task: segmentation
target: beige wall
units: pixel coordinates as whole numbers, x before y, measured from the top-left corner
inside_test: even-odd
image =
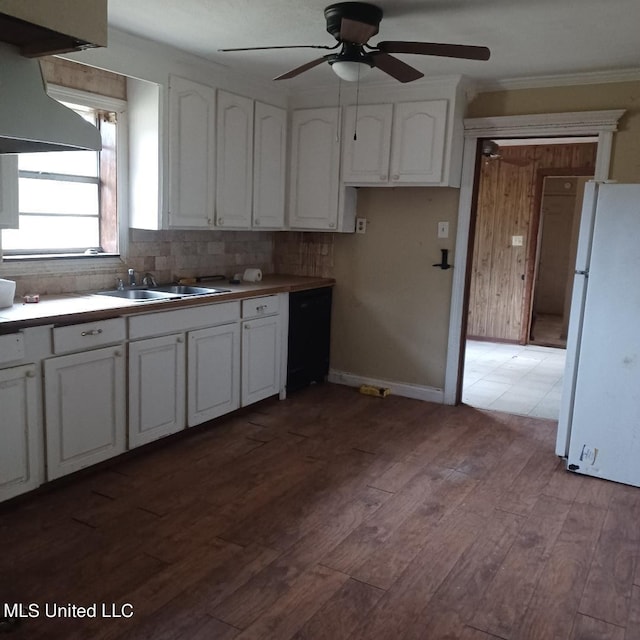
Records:
[[[336,279],[331,367],[364,376],[436,387],[443,387],[451,290],[451,273],[433,269],[429,265],[440,257],[434,225],[440,220],[449,220],[451,224],[449,247],[453,248],[458,202],[458,190],[434,188],[374,189],[359,189],[358,214],[371,220],[367,235],[336,236],[333,245],[334,275]],[[614,141],[611,178],[623,182],[640,182],[640,82],[623,83],[496,92],[479,94],[468,108],[466,117],[494,116],[623,108],[627,110]]]
[[[619,124],[619,131],[615,134],[610,178],[623,182],[640,182],[640,82],[627,82],[596,85],[573,86],[484,93],[478,95],[468,108],[467,117],[503,116],[512,115],[615,109],[627,109]]]
[[[334,308],[331,362],[331,368],[364,376],[431,387],[443,388],[444,380],[452,272],[432,267],[441,257],[440,248],[452,249],[459,191],[451,188],[361,188],[358,194],[358,215],[367,219],[367,234],[337,235],[334,241],[334,273],[337,283],[334,292]],[[449,240],[437,240],[437,225],[438,221],[450,221]]]

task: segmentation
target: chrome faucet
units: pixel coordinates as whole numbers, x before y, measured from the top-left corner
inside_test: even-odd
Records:
[[[153,275],[149,272],[146,272],[142,280],[143,285],[156,287],[157,283]]]
[[[136,286],[135,276],[135,272],[134,269],[129,268],[131,269],[128,269],[128,282],[129,286]]]

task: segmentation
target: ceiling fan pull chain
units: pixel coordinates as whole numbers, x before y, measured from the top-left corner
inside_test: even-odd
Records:
[[[338,86],[338,105],[339,109],[338,114],[338,126],[336,132],[336,142],[340,143],[340,132],[342,125],[342,106],[341,97],[342,81],[343,80],[339,79]]]
[[[360,71],[360,67],[358,67],[358,75],[356,89],[356,105],[355,114],[354,133],[353,140],[356,141],[357,139],[358,111],[359,103],[359,89]]]

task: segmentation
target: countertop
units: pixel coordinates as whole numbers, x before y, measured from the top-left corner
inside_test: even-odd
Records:
[[[335,279],[329,278],[283,275],[267,275],[261,282],[255,283],[244,282],[234,285],[218,280],[210,282],[204,281],[195,286],[212,287],[230,289],[229,293],[195,296],[168,300],[138,301],[95,295],[90,293],[74,294],[42,295],[39,303],[16,303],[11,307],[0,309],[0,333],[9,333],[26,327],[50,324],[65,324],[96,320],[205,304],[216,303],[264,295],[305,290],[335,285]]]

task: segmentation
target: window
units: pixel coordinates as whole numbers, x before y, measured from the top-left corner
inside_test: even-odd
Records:
[[[119,111],[124,110],[119,101],[65,89],[63,104],[77,112],[100,130],[103,147],[101,152],[81,151],[44,152],[20,154],[18,158],[19,178],[19,228],[2,231],[2,248],[5,256],[30,256],[119,254],[119,243],[117,181],[118,169],[117,164],[119,133]]]

